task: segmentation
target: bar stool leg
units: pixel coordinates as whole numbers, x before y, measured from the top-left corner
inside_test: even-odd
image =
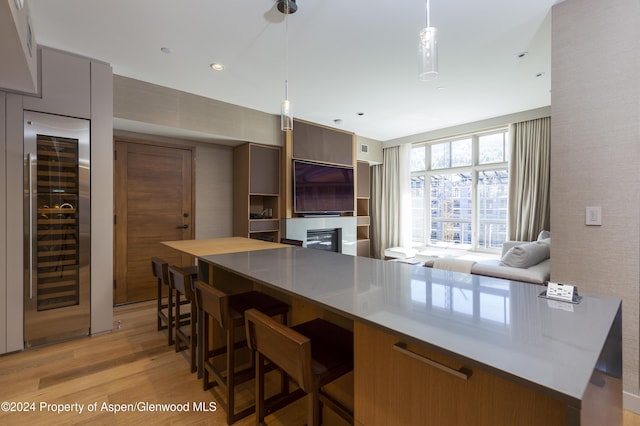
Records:
[[[162,326],[162,320],[160,316],[160,313],[162,309],[162,284],[161,279],[157,278],[157,313],[158,311],[157,320],[157,330],[159,331],[166,328]]]
[[[198,323],[197,331],[198,339],[197,362],[197,378],[202,379],[204,370],[203,363],[205,351],[205,347],[206,341],[203,321],[205,316],[202,310],[198,309],[197,312],[197,325]]]
[[[191,305],[190,320],[190,343],[191,347],[190,354],[191,374],[192,373],[196,372],[198,368],[197,365],[197,352],[199,349],[199,344],[202,343],[197,340],[201,339],[201,334],[200,337],[197,333],[197,311],[195,306],[195,302],[192,301]]]
[[[168,345],[170,346],[174,344],[173,332],[175,319],[174,314],[173,288],[169,287],[168,290]]]
[[[176,291],[175,294],[175,330],[176,334],[181,325],[180,323],[181,319],[180,306],[181,306],[180,301],[181,297],[180,292]],[[175,351],[178,352],[180,351],[180,339],[176,336],[174,336]]]
[[[264,424],[265,411],[264,402],[264,357],[258,352],[256,352],[256,376],[255,380],[256,384],[256,400],[255,404],[256,416],[256,423],[258,426]]]
[[[227,423],[232,424],[234,419],[235,411],[235,371],[235,354],[233,353],[227,356],[227,370],[226,375],[228,400],[227,403],[228,408],[227,417]],[[227,348],[233,348],[235,344],[235,336],[234,327],[232,326],[227,331]]]

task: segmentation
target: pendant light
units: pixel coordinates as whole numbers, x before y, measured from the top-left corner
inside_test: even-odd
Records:
[[[281,131],[289,131],[293,130],[293,117],[292,106],[288,96],[288,15],[295,12],[297,10],[297,6],[294,0],[278,0],[277,9],[285,15],[285,86],[284,99],[281,104]]]
[[[425,27],[419,31],[419,43],[418,50],[419,70],[418,77],[420,81],[429,81],[435,79],[438,75],[438,63],[437,40],[437,28],[430,26],[430,0],[426,0]]]

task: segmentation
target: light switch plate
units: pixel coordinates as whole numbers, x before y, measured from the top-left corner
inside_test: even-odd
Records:
[[[602,215],[600,206],[594,206],[590,207],[586,207],[586,225],[593,226],[597,226],[602,225]]]

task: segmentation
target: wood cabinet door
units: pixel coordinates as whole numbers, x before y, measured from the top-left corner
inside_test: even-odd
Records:
[[[188,239],[193,239],[194,231],[192,180],[192,150],[188,148],[161,146],[149,144],[120,141],[116,141],[114,193],[115,219],[115,242],[114,247],[115,287],[114,302],[120,304],[152,299],[156,297],[156,281],[151,272],[150,259],[155,256],[165,259],[169,264],[182,265],[193,264],[193,259],[165,246],[160,242]]]
[[[250,187],[249,189],[251,194],[273,195],[279,195],[280,189],[280,147],[269,147],[257,145],[250,145],[250,159],[249,170],[244,171],[250,175]]]
[[[293,157],[295,158],[341,165],[354,166],[355,138],[353,134],[302,121],[296,121],[293,132]]]
[[[370,198],[370,167],[367,162],[357,161],[357,198]]]
[[[477,368],[469,369],[470,375],[467,380],[425,362],[422,358],[428,358],[453,370],[459,370],[463,365],[459,362],[437,352],[413,345],[405,347],[415,355],[393,349],[400,339],[357,322],[354,324],[355,354],[354,382],[355,414],[356,424],[369,426],[376,425],[485,425],[489,426],[504,425],[564,425],[566,421],[566,407],[562,402],[536,391]]]

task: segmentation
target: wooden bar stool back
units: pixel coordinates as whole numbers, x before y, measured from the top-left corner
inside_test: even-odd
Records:
[[[203,359],[204,375],[203,388],[206,390],[213,386],[220,386],[226,399],[217,401],[227,413],[227,423],[231,424],[254,412],[255,405],[250,406],[236,413],[235,394],[235,387],[253,378],[254,374],[253,361],[251,367],[240,371],[236,371],[236,351],[246,346],[246,340],[236,341],[236,329],[245,325],[244,312],[248,309],[256,309],[264,313],[269,317],[280,317],[282,322],[286,325],[289,309],[289,305],[259,291],[251,291],[239,294],[229,295],[218,289],[202,281],[196,281],[196,294],[199,308],[204,311],[203,339],[201,349],[204,353]],[[225,347],[211,349],[209,325],[209,317],[213,318],[225,333]],[[226,355],[226,367],[224,372],[214,365],[214,358],[222,354]]]
[[[168,269],[169,278],[171,285],[175,290],[175,310],[176,314],[175,333],[175,347],[176,353],[189,348],[190,354],[190,363],[191,373],[195,372],[197,368],[196,358],[198,343],[197,328],[197,314],[196,301],[193,289],[193,283],[192,274],[188,271],[182,268],[172,265]],[[181,308],[181,300],[182,296],[189,303],[190,307],[189,315],[187,320],[177,320],[182,317]]]
[[[247,340],[250,348],[256,351],[256,424],[264,424],[264,417],[269,408],[264,400],[264,357],[284,370],[308,396],[307,426],[320,425],[321,403],[330,408],[352,425],[353,421],[353,413],[341,403],[322,391],[323,386],[353,370],[353,336],[351,332],[322,319],[315,319],[290,328],[278,323],[256,310],[247,310],[245,314]]]
[[[151,257],[151,264],[153,276],[157,279],[157,330],[160,331],[168,328],[170,323],[172,320],[172,310],[168,308],[172,303],[172,295],[169,289],[168,266],[167,262],[157,257]],[[167,298],[163,297],[163,286],[166,286],[167,294]],[[172,335],[171,331],[169,331],[169,335]]]

